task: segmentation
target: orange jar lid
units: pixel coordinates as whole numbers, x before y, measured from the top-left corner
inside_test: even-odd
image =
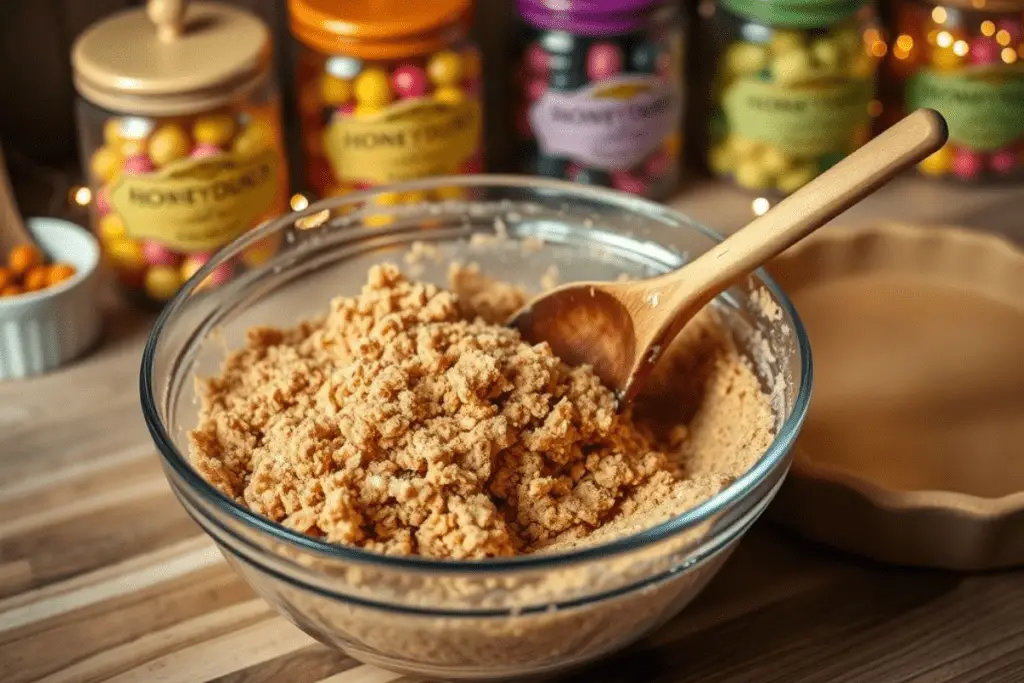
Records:
[[[394,59],[429,53],[447,47],[468,25],[472,1],[466,0],[289,0],[290,27],[295,38],[322,53],[347,55],[365,59]]]

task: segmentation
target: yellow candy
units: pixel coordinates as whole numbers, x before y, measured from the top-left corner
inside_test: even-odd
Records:
[[[732,171],[736,163],[736,156],[726,143],[711,148],[709,152],[708,163],[709,167],[715,174],[724,175]]]
[[[120,153],[125,157],[148,153],[148,141],[145,139],[129,139],[121,141],[119,148]]]
[[[363,71],[356,79],[354,89],[354,94],[359,106],[371,106],[377,108],[385,107],[390,101],[392,92],[388,75],[382,69],[370,68]]]
[[[918,170],[922,173],[929,176],[940,176],[948,173],[952,167],[954,156],[953,149],[948,144],[926,158],[918,164]]]
[[[772,53],[777,57],[792,51],[798,51],[803,49],[804,44],[802,35],[798,32],[792,31],[779,30],[774,32],[770,42]]]
[[[198,144],[207,144],[222,147],[226,146],[235,133],[235,121],[230,115],[222,114],[203,117],[199,118],[193,125],[193,137]]]
[[[781,85],[793,85],[813,79],[815,75],[809,53],[801,49],[795,49],[780,55],[775,58],[772,68],[772,76],[775,82]]]
[[[122,140],[121,121],[119,118],[110,118],[105,122],[103,130],[103,135],[105,143],[112,147],[117,147]]]
[[[745,188],[758,190],[767,188],[771,183],[771,175],[755,160],[744,160],[737,167],[734,176],[736,183]]]
[[[352,86],[350,81],[340,79],[328,74],[323,74],[320,79],[319,88],[321,100],[323,104],[331,106],[339,106],[348,102],[352,96]]]
[[[454,105],[462,102],[465,98],[465,94],[463,90],[457,87],[451,86],[443,86],[437,88],[434,93],[435,98],[439,101]]]
[[[434,55],[428,62],[427,71],[432,82],[437,86],[454,86],[461,82],[464,74],[464,69],[462,60],[458,54],[450,50],[444,50]]]
[[[183,281],[179,269],[169,266],[152,266],[145,272],[144,283],[145,291],[150,297],[159,301],[165,301],[173,297],[180,287]]]
[[[110,257],[119,267],[129,270],[135,270],[143,268],[146,264],[143,254],[142,248],[140,243],[127,237],[120,237],[108,241],[106,245],[107,251]]]
[[[730,45],[724,57],[724,61],[726,68],[731,75],[738,76],[753,74],[758,72],[768,64],[768,54],[765,46],[744,42],[737,42]]]
[[[735,135],[730,135],[727,139],[726,143],[738,157],[748,157],[754,155],[760,154],[763,144],[759,141]]]
[[[467,192],[466,188],[459,186],[443,186],[435,189],[434,192],[435,197],[440,200],[459,200],[463,199],[467,196]]]
[[[368,227],[384,227],[394,222],[395,218],[392,214],[373,214],[363,217],[363,224]]]
[[[195,259],[191,257],[187,257],[182,263],[180,269],[180,280],[182,284],[189,279],[204,265],[203,261]]]
[[[253,119],[241,132],[235,139],[232,148],[235,153],[244,156],[255,154],[273,147],[276,136],[274,126],[264,119]]]
[[[97,229],[101,240],[105,242],[110,242],[125,237],[126,232],[124,224],[121,218],[117,214],[109,213],[100,218]]]
[[[782,192],[787,194],[795,191],[813,179],[817,174],[817,167],[814,165],[807,165],[805,164],[779,175],[776,185],[777,189]]]
[[[108,147],[100,147],[93,155],[90,162],[90,168],[95,177],[103,183],[108,183],[117,177],[122,167],[123,159],[119,153]]]
[[[149,154],[155,165],[163,166],[187,156],[191,148],[191,144],[187,134],[182,127],[175,124],[169,124],[161,127],[154,132],[149,141]]]
[[[772,175],[778,175],[789,169],[793,163],[793,159],[783,151],[773,146],[766,146],[760,157],[760,163],[763,167],[764,171]]]
[[[840,68],[842,60],[842,51],[838,44],[834,41],[826,38],[817,40],[811,45],[811,53],[817,63],[828,70],[833,73]]]

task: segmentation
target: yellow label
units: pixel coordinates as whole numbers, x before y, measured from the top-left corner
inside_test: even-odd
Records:
[[[154,240],[180,252],[209,251],[220,247],[242,234],[270,207],[276,197],[279,178],[279,160],[275,150],[269,149],[258,154],[240,158],[230,153],[176,162],[157,172],[141,175],[122,175],[112,187],[110,196],[112,205],[124,222],[126,232],[131,238]]]
[[[481,113],[478,101],[468,100],[454,104],[428,99],[420,99],[396,104],[376,114],[336,117],[325,131],[325,150],[337,178],[343,181],[379,184],[454,173],[479,149],[481,132]]]

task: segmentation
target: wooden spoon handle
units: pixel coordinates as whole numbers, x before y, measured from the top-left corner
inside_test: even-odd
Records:
[[[694,305],[694,298],[706,299],[701,306],[738,279],[759,267],[873,192],[901,172],[939,149],[946,141],[947,129],[944,119],[934,110],[920,109],[909,115],[822,174],[685,267],[664,278],[679,278],[679,292],[686,300],[677,302],[686,307]]]

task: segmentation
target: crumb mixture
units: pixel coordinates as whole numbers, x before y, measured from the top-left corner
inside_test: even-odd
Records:
[[[685,393],[648,402],[673,408],[671,418],[646,409],[643,397],[632,414],[617,415],[613,396],[588,367],[570,367],[554,356],[546,344],[531,346],[500,322],[526,301],[524,291],[489,280],[472,267],[454,267],[449,290],[407,280],[394,265],[374,266],[359,296],[334,299],[327,314],[289,329],[253,328],[243,349],[230,353],[219,376],[198,381],[202,402],[199,426],[190,434],[191,459],[201,474],[217,488],[256,512],[297,531],[338,543],[385,553],[463,559],[563,550],[644,529],[704,501],[747,469],[762,454],[774,435],[774,416],[753,372],[709,311],[685,328],[651,390]]]

